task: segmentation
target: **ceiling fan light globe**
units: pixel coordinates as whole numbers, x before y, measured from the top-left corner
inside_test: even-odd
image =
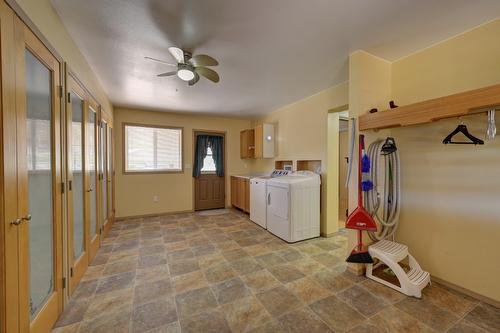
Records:
[[[191,70],[183,68],[184,69],[180,69],[177,71],[177,75],[181,80],[186,81],[190,81],[194,79],[195,75]]]

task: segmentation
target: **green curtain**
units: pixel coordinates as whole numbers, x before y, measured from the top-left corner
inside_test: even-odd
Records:
[[[201,169],[203,168],[203,162],[205,158],[207,153],[207,149],[209,145],[209,137],[211,136],[205,135],[198,135],[197,137],[195,151],[195,155],[193,169],[193,177],[199,177],[201,173]]]
[[[209,136],[209,144],[212,150],[213,158],[215,163],[217,176],[221,177],[224,176],[224,138],[221,136]]]

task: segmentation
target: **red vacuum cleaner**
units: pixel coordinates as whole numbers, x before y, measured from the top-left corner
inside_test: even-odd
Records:
[[[369,170],[369,160],[365,159],[363,155],[365,147],[364,144],[364,135],[359,135],[358,182],[358,206],[348,217],[346,224],[346,228],[358,230],[358,243],[349,256],[346,261],[353,263],[374,263],[373,259],[369,253],[367,248],[362,241],[362,231],[376,231],[377,227],[376,223],[368,211],[363,207],[362,184],[363,161],[368,164],[365,168]]]

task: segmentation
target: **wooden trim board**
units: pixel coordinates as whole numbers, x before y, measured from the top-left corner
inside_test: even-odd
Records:
[[[442,119],[464,116],[487,111],[496,108],[500,107],[500,84],[482,88],[429,100],[371,114],[365,114],[359,117],[359,127],[361,131],[413,125],[428,123]]]

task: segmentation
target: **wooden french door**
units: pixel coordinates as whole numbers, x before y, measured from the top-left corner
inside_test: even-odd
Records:
[[[67,179],[68,183],[67,190],[68,208],[67,212],[68,230],[68,263],[70,268],[69,279],[69,293],[72,294],[87,269],[89,262],[89,218],[86,207],[91,203],[85,199],[86,188],[85,155],[86,147],[85,132],[86,118],[88,106],[86,91],[71,74],[67,74],[67,81],[66,115]]]
[[[16,15],[14,25],[15,41],[16,105],[15,110],[16,122],[2,125],[16,127],[17,167],[17,202],[18,218],[12,222],[12,227],[17,229],[18,234],[19,272],[19,332],[48,332],[61,312],[63,303],[62,280],[62,221],[61,190],[62,186],[61,167],[61,128],[60,63]]]
[[[89,262],[94,258],[100,246],[100,236],[101,232],[99,214],[99,207],[98,202],[100,196],[98,186],[99,182],[98,165],[98,115],[99,105],[92,99],[90,99],[89,106],[87,110],[86,124],[85,128],[86,148],[86,199],[88,203],[87,212],[89,217],[90,231]]]

